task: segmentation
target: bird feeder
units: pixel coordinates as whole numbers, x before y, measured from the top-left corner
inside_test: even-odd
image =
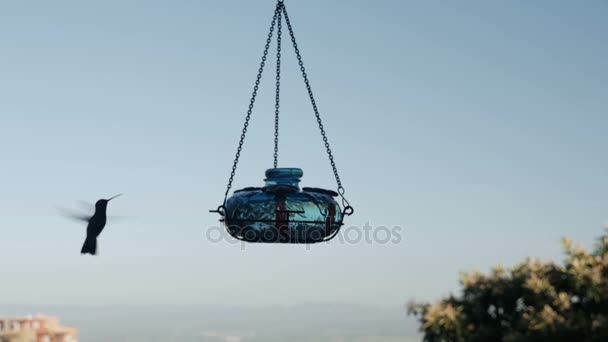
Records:
[[[345,216],[352,215],[354,211],[344,196],[345,191],[340,179],[329,143],[295,37],[291,23],[283,1],[279,0],[276,6],[248,110],[223,202],[217,209],[211,211],[219,214],[229,233],[237,239],[248,242],[281,243],[315,243],[329,240],[338,234]],[[300,188],[299,182],[303,176],[303,170],[299,168],[278,168],[280,79],[282,23],[284,18],[302,74],[337,184],[337,191],[310,187]],[[276,28],[277,38],[275,116],[274,149],[274,167],[266,170],[265,184],[260,187],[249,187],[233,192],[232,196],[228,197],[234,178],[249,124],[262,75],[275,28]],[[336,201],[339,196],[342,206]]]

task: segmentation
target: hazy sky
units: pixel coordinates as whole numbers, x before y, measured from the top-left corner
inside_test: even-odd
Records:
[[[334,301],[396,306],[411,298],[433,299],[457,289],[458,272],[473,269],[488,270],[493,263],[513,264],[528,255],[561,260],[560,238],[568,235],[589,245],[608,221],[608,3],[604,1],[320,1],[285,0],[347,193],[356,212],[347,225],[402,226],[403,234],[400,244],[325,244],[310,246],[242,245],[228,242],[212,243],[205,238],[206,229],[218,224],[216,215],[207,212],[221,203],[275,1],[73,1],[2,1],[0,13],[0,302],[86,304],[190,303],[263,305]],[[304,168],[303,186],[336,187],[291,47],[284,40],[280,165]],[[270,58],[235,181],[235,188],[262,185],[265,169],[272,166],[274,62]],[[110,203],[109,214],[129,216],[109,224],[101,237],[99,257],[85,257],[78,254],[85,235],[84,225],[64,219],[55,207],[79,208],[77,200],[93,201],[122,192],[126,195]]]

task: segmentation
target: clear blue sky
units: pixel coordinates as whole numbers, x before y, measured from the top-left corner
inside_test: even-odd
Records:
[[[589,245],[608,221],[608,3],[604,1],[353,1],[286,1],[349,198],[357,212],[347,223],[404,227],[401,244],[315,245],[309,251],[300,246],[248,245],[244,252],[238,244],[211,244],[203,232],[218,221],[209,211],[221,202],[275,1],[6,1],[0,4],[0,210],[0,300],[25,303],[97,304],[182,303],[249,305],[333,301],[397,306],[411,298],[433,299],[457,289],[458,272],[473,269],[488,270],[493,263],[513,264],[528,255],[561,260],[560,237],[570,236]],[[285,44],[283,78],[280,165],[304,168],[304,186],[334,187],[334,181],[291,48]],[[273,75],[265,74],[234,188],[261,184],[265,169],[272,165]],[[77,207],[77,200],[93,201],[121,192],[125,195],[110,204],[110,214],[130,216],[127,220],[111,222],[101,237],[99,258],[79,256],[85,227],[59,216],[55,206]]]

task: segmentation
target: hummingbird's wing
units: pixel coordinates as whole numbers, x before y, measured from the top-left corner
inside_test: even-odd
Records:
[[[74,211],[67,209],[58,207],[57,210],[64,216],[71,219],[79,221],[87,222],[90,220],[91,216],[86,214],[78,213]]]

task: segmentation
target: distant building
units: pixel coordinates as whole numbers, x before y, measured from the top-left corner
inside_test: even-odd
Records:
[[[37,316],[30,316],[22,318],[4,318],[0,317],[0,342],[78,342],[78,329],[61,326],[57,318],[39,315]]]

